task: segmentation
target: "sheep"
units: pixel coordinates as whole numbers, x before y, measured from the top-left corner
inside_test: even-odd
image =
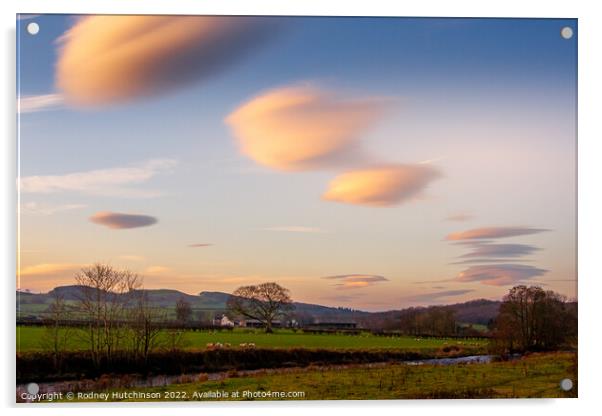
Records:
[[[239,347],[247,349],[251,348],[251,349],[256,347],[256,344],[254,343],[241,343],[240,342]]]

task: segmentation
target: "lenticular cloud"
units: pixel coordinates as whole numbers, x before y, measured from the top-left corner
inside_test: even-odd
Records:
[[[99,212],[90,217],[90,221],[96,224],[102,225],[112,229],[127,229],[144,227],[156,224],[159,221],[154,217],[146,215],[117,213],[115,212]]]
[[[69,104],[80,106],[96,106],[128,101],[170,91],[217,74],[265,42],[269,34],[276,29],[273,19],[244,17],[186,16],[89,16],[81,19],[59,39],[60,48],[56,69],[56,85],[65,96]]]
[[[329,185],[328,189],[323,195],[324,200],[332,201],[350,204],[372,206],[389,206],[403,203],[419,196],[430,183],[441,176],[438,170],[428,165],[418,164],[411,165],[395,164],[390,164],[367,169],[346,172],[336,177]]]
[[[241,152],[257,163],[278,170],[306,170],[337,165],[342,161],[353,159],[353,150],[363,133],[382,117],[388,99],[372,97],[359,99],[340,96],[331,92],[308,86],[297,86],[273,89],[254,98],[243,104],[225,119],[238,141]]]

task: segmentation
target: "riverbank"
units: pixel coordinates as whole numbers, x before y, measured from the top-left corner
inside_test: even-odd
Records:
[[[221,375],[219,379],[210,379],[208,374],[197,374],[195,378],[164,386],[144,387],[98,388],[94,394],[106,393],[107,401],[171,401],[194,400],[334,400],[385,399],[484,398],[512,398],[577,397],[577,353],[563,352],[531,354],[514,360],[468,363],[457,363],[452,365],[392,363],[336,365],[243,372],[232,371]],[[570,378],[574,384],[570,391],[563,391],[559,386],[560,380]],[[84,394],[79,399],[77,395],[70,401],[95,401],[93,394],[88,400]]]
[[[146,360],[135,358],[127,353],[116,353],[110,362],[102,361],[97,365],[88,353],[80,352],[67,352],[62,354],[56,365],[53,355],[47,352],[38,352],[17,354],[17,383],[44,382],[67,380],[82,380],[88,378],[97,378],[107,374],[114,376],[137,374],[147,377],[158,374],[167,375],[178,375],[191,373],[262,369],[290,367],[304,367],[316,365],[359,364],[382,362],[395,362],[441,358],[450,358],[474,355],[482,355],[486,352],[483,347],[457,346],[447,346],[437,349],[405,350],[342,350],[295,348],[286,349],[278,348],[226,348],[192,351],[152,351]]]

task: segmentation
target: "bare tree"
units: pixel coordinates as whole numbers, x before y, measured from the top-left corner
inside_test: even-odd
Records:
[[[191,318],[192,314],[192,309],[190,303],[182,297],[180,297],[176,304],[176,318],[180,323],[184,323],[188,322]]]
[[[89,350],[96,365],[99,365],[103,357],[110,362],[115,351],[119,346],[124,334],[126,312],[131,303],[134,292],[141,284],[139,276],[127,270],[118,270],[109,265],[97,263],[89,267],[82,268],[80,272],[76,274],[75,279],[80,286],[79,311],[82,317],[88,323],[85,332],[85,338],[88,344]]]
[[[165,314],[153,307],[148,298],[147,293],[142,290],[137,290],[134,295],[134,304],[130,311],[131,340],[134,354],[137,357],[141,357],[146,363],[149,354],[159,343],[159,335],[162,333],[161,324],[165,319]]]
[[[62,295],[55,291],[52,296],[52,303],[48,306],[47,315],[48,324],[45,326],[43,335],[40,339],[40,343],[43,348],[52,352],[54,368],[58,371],[60,368],[63,354],[67,348],[68,341],[71,335],[71,329],[67,324],[69,309],[67,303]]]
[[[267,333],[271,333],[273,324],[277,318],[285,316],[294,309],[288,290],[275,283],[271,282],[257,285],[245,286],[238,288],[230,297],[227,302],[228,311],[234,316],[241,316],[250,319],[256,320],[263,324]]]
[[[515,350],[523,351],[528,350],[554,349],[568,341],[576,335],[577,327],[576,309],[568,305],[564,297],[552,291],[545,291],[541,288],[536,286],[529,287],[522,285],[512,288],[504,298],[499,314],[494,323],[494,334],[497,348],[510,351]]]
[[[435,306],[424,308],[410,308],[402,311],[400,315],[401,330],[404,334],[415,335],[424,335],[447,336],[456,334],[457,329],[457,325],[455,317],[455,312],[451,309],[447,307]]]

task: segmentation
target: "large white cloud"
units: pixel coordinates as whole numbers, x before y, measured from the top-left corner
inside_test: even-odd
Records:
[[[327,190],[323,195],[323,199],[331,201],[360,205],[373,206],[387,206],[399,204],[413,199],[419,196],[430,183],[441,176],[440,172],[432,166],[424,164],[391,164],[371,168],[346,172],[336,177],[331,182]]]
[[[63,92],[68,103],[83,106],[94,106],[126,101],[169,91],[214,75],[253,50],[258,45],[263,43],[274,28],[275,19],[246,17],[194,16],[130,16],[105,15],[83,17],[59,39],[60,48],[56,71],[56,83],[59,90]]]
[[[264,93],[243,104],[225,119],[238,141],[241,151],[259,164],[280,170],[304,170],[319,167],[337,165],[347,162],[354,157],[358,140],[365,131],[381,118],[389,100],[375,97],[361,98],[348,98],[310,86],[296,86],[274,89]]]

